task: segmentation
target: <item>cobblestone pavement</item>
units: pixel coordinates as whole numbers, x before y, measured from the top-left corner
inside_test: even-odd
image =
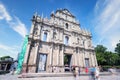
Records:
[[[18,75],[12,75],[9,74],[5,75],[0,75],[0,80],[74,80],[76,79],[72,76],[64,77],[44,77],[30,78],[18,78]],[[104,76],[100,76],[100,80],[120,80],[120,74],[118,75],[114,75]],[[90,80],[89,77],[90,76],[81,76],[80,75],[79,80]]]

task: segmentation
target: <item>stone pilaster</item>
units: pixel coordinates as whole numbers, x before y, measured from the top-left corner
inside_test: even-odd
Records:
[[[59,62],[60,70],[58,71],[63,72],[64,72],[64,47],[62,45],[62,50],[59,51]]]
[[[98,66],[97,61],[96,55],[94,51],[94,56],[95,62],[94,62],[96,66]]]
[[[41,31],[42,27],[41,22],[38,26],[38,39],[42,40],[41,39]]]
[[[49,65],[52,65],[52,59],[53,49],[53,45],[52,43],[50,47],[49,58]]]
[[[78,54],[79,58],[78,56],[79,63],[79,66],[81,66],[81,53]]]
[[[79,56],[80,56],[79,59],[79,63],[81,67],[83,66],[82,57],[82,53],[80,53]]]
[[[90,58],[90,66],[93,66],[92,54],[91,52],[89,56]]]
[[[95,66],[96,64],[95,56],[93,52],[92,53],[92,62],[93,60],[92,66]]]
[[[31,39],[33,37],[34,25],[34,24],[33,22],[30,30],[30,35],[29,35]]]
[[[76,52],[75,49],[73,54],[74,56],[74,65],[77,65],[77,61]]]
[[[30,46],[31,44],[29,40],[26,51],[24,58],[22,70],[22,73],[26,73],[27,72],[27,68],[29,57],[30,53],[29,55],[30,50]]]
[[[55,44],[54,47],[52,55],[52,64],[53,66],[57,64],[55,64],[56,62],[55,57],[56,59],[56,53],[55,55],[56,51]]]
[[[57,59],[56,63],[58,67],[59,64],[59,46],[57,45],[56,56],[56,61]]]
[[[39,44],[37,41],[35,48],[35,51],[34,56],[35,54],[34,59],[34,64],[36,64],[38,52],[38,48]]]
[[[84,55],[82,55],[83,63],[83,67],[85,67],[85,52],[84,50],[82,54]]]
[[[35,43],[35,46],[33,47],[32,48],[30,55],[28,66],[28,72],[32,72],[32,73],[36,72],[36,67],[37,65],[36,64],[38,52],[38,47],[39,43]]]

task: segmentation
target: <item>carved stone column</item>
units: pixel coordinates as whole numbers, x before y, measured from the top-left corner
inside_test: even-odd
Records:
[[[79,65],[77,63],[77,59],[76,55],[77,57],[76,53],[74,53],[75,56],[74,60],[75,58],[75,65]]]
[[[77,59],[77,64],[79,67],[80,63],[80,57],[79,53],[80,52],[76,53]]]
[[[77,59],[76,54],[76,50],[75,48],[73,53],[74,59],[74,65],[77,65]]]
[[[82,68],[83,63],[82,65],[83,61],[82,63],[82,53],[80,51],[79,57],[80,55],[79,59],[79,63]]]
[[[41,33],[42,25],[41,22],[38,26],[38,39],[42,40],[41,39]]]
[[[96,56],[95,52],[94,51],[94,56],[95,62],[94,62],[96,66],[98,66]]]
[[[26,73],[27,71],[27,70],[28,66],[27,68],[29,58],[28,58],[30,54],[29,55],[30,51],[30,47],[31,43],[29,40],[26,51],[24,58],[22,69],[22,73]]]
[[[28,72],[30,72],[35,73],[36,71],[37,64],[36,66],[36,64],[38,51],[38,47],[39,43],[35,43],[34,45],[36,46],[32,47],[32,51],[31,51],[28,65]]]
[[[59,46],[59,48],[60,52],[59,50],[59,62],[60,70],[58,71],[63,72],[64,72],[64,66],[63,68],[64,64],[64,48],[65,47],[61,46],[62,49],[61,50]]]
[[[31,39],[33,37],[34,25],[35,22],[32,22],[32,25],[30,31],[30,35],[29,35]]]
[[[92,59],[92,53],[90,53],[89,57],[90,55],[90,66],[93,66],[93,62],[94,63]]]
[[[61,57],[61,65],[64,66],[64,47],[62,45]]]
[[[82,54],[83,54],[82,58],[83,56],[83,67],[85,67],[85,49]]]

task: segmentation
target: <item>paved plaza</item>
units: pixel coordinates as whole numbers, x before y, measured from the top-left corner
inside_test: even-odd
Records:
[[[62,77],[42,77],[28,78],[18,78],[19,75],[13,75],[8,74],[4,75],[0,75],[0,80],[74,80],[76,79],[72,76]],[[120,80],[120,74],[116,74],[118,75],[107,75],[103,76],[105,75],[100,76],[101,79],[99,80]],[[81,76],[80,75],[79,80],[90,80],[89,77],[90,76]]]

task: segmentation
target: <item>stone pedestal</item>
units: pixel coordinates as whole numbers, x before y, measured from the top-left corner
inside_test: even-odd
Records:
[[[36,65],[28,65],[28,73],[36,73]]]
[[[27,64],[23,64],[21,73],[27,73]]]

